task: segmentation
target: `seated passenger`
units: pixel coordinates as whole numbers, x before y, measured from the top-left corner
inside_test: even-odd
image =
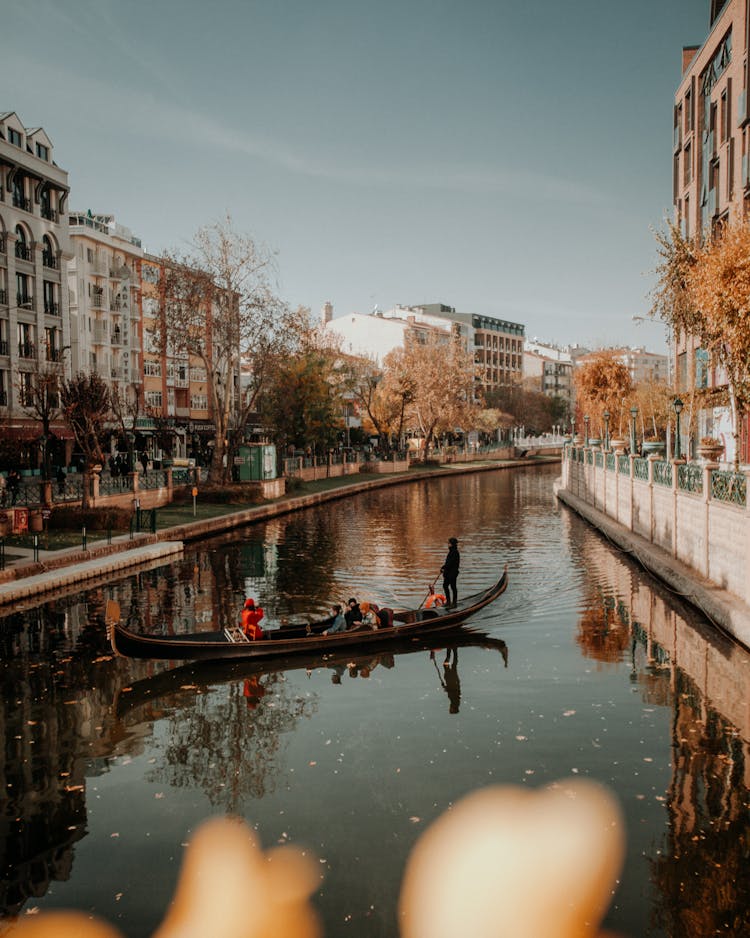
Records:
[[[354,625],[362,622],[362,613],[359,604],[355,598],[349,598],[347,605],[349,610],[345,613],[346,629],[351,629]]]
[[[245,602],[241,617],[241,626],[247,638],[253,641],[264,638],[264,633],[259,624],[264,615],[263,607],[256,607],[253,598],[248,598]]]
[[[342,611],[341,605],[336,604],[332,606],[331,611],[334,617],[334,622],[321,634],[325,635],[334,634],[338,632],[342,632],[346,630],[346,621]]]
[[[379,620],[378,628],[389,628],[393,626],[393,609],[385,607],[378,609],[377,616]]]
[[[361,627],[370,630],[374,630],[378,628],[379,622],[377,615],[377,607],[368,602],[361,602],[360,607],[362,618]]]

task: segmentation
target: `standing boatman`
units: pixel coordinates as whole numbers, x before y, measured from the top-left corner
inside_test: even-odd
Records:
[[[459,572],[460,562],[460,554],[458,548],[458,539],[452,536],[449,540],[449,549],[443,565],[441,569],[443,576],[443,591],[446,598],[448,607],[457,605],[457,585],[456,583]]]

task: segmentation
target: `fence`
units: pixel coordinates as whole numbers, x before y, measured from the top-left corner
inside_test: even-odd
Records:
[[[750,520],[747,496],[747,473],[722,470],[714,464],[702,464],[648,457],[629,456],[600,460],[601,451],[568,445],[563,459],[562,488],[655,545],[665,550],[696,572],[750,603]]]

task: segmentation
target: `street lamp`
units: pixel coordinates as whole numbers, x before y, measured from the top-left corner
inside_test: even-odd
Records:
[[[603,411],[603,417],[605,424],[605,433],[604,448],[605,452],[609,451],[609,428],[610,414],[608,410]]]
[[[585,430],[584,445],[587,446],[589,445],[589,423],[590,419],[589,415],[585,415],[583,419],[584,419]]]
[[[637,438],[637,420],[638,408],[634,406],[630,408],[631,422],[631,454],[636,454]]]
[[[684,404],[679,398],[676,398],[673,403],[674,410],[676,415],[676,428],[675,451],[675,459],[681,459],[680,436],[680,417]]]

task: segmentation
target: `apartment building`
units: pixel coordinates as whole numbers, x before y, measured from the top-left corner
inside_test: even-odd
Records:
[[[167,452],[175,458],[195,458],[204,463],[208,458],[208,444],[215,436],[210,407],[209,378],[203,361],[180,350],[175,349],[169,341],[168,330],[166,343],[162,342],[165,330],[161,326],[164,306],[162,279],[163,261],[158,257],[146,254],[142,263],[142,298],[144,342],[143,381],[145,416],[138,421],[147,440],[144,448],[150,457],[160,460]],[[205,311],[206,330],[210,333],[211,314],[208,305]]]
[[[750,96],[748,92],[748,51],[750,23],[750,2],[746,0],[711,0],[707,5],[709,33],[703,44],[682,47],[682,75],[675,95],[673,122],[673,186],[674,216],[685,236],[702,238],[724,224],[738,224],[748,219],[750,212]],[[726,384],[725,377],[715,368],[695,336],[675,336],[675,385],[678,392],[697,387],[708,389]],[[717,407],[702,412],[698,434],[715,433],[729,421],[727,407]],[[745,417],[742,459],[748,460],[747,421]]]
[[[526,348],[523,357],[524,386],[532,390],[538,391],[550,397],[558,398],[565,402],[567,414],[573,413],[574,400],[573,364],[568,353],[554,347],[535,344],[533,349]]]
[[[40,423],[30,413],[35,375],[55,373],[61,377],[70,373],[68,318],[68,299],[64,271],[71,249],[67,220],[68,174],[53,161],[53,143],[41,127],[27,129],[16,112],[0,113],[0,419],[6,439],[17,439],[23,451],[34,448],[41,433]],[[54,459],[64,458],[60,441],[71,437],[60,419],[52,423],[51,453]]]

